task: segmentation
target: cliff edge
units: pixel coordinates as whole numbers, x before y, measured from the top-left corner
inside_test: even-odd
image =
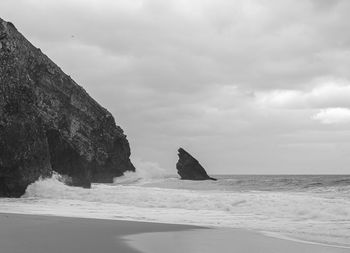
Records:
[[[34,47],[23,35],[19,33],[13,24],[0,19],[0,197],[19,197],[24,193],[27,185],[37,180],[40,176],[44,177],[49,176],[55,171],[70,178],[69,184],[77,186],[90,187],[91,182],[112,182],[113,177],[120,176],[126,171],[135,171],[134,167],[130,160],[130,149],[128,141],[122,129],[116,125],[113,116],[88,95],[86,91],[76,83],[68,76],[39,49]]]

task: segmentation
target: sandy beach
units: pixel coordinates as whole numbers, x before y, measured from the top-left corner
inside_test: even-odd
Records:
[[[0,252],[3,253],[113,253],[132,253],[141,252],[127,245],[123,237],[132,234],[151,232],[156,232],[183,231],[196,228],[191,226],[139,222],[93,219],[35,215],[9,214],[2,213],[0,216]]]
[[[343,253],[350,252],[350,248],[345,248],[322,245],[306,242],[301,242],[266,236],[260,233],[239,229],[203,229],[197,230],[178,231],[157,233],[147,233],[128,236],[126,238],[131,240],[131,245],[142,252],[147,253],[164,253],[162,252],[177,253],[187,252],[194,253],[210,253],[214,252],[227,253],[237,252],[238,253],[322,253]]]
[[[94,253],[101,252],[106,253],[111,252],[134,253],[139,252],[150,253],[167,252],[171,253],[184,252],[200,252],[204,253],[215,252],[220,244],[220,252],[278,253],[282,252],[289,253],[301,252],[334,253],[349,253],[350,249],[297,242],[270,237],[258,233],[237,229],[215,229],[184,225],[129,221],[107,220],[34,215],[11,214],[1,213],[0,218],[0,252],[5,253]]]

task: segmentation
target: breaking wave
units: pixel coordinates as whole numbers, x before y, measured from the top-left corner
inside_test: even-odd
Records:
[[[143,167],[138,166],[138,173],[127,173],[122,177],[115,179],[113,184],[93,184],[91,189],[67,186],[58,174],[54,174],[51,178],[41,179],[34,183],[29,185],[24,196],[17,200],[12,199],[0,200],[0,211],[59,215],[111,219],[121,219],[204,225],[224,227],[246,228],[319,242],[335,244],[349,245],[350,239],[350,198],[346,196],[350,188],[343,179],[339,187],[334,185],[320,188],[318,184],[309,183],[309,188],[298,187],[293,191],[288,190],[271,191],[253,190],[237,191],[231,186],[234,179],[222,179],[216,182],[209,181],[195,182],[178,180],[178,178],[168,176],[157,165],[150,163],[143,163]],[[285,184],[290,188],[290,183]],[[256,184],[253,188],[259,188]]]
[[[166,173],[164,169],[160,167],[157,163],[141,161],[135,160],[137,161],[133,161],[137,170],[134,172],[129,171],[125,172],[123,176],[114,178],[114,181],[113,179],[115,185],[120,184],[144,183],[146,183],[152,181],[156,179],[161,179],[166,177]]]

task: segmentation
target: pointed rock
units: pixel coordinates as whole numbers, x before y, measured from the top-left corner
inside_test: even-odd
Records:
[[[134,167],[130,160],[130,150],[128,141],[122,129],[116,125],[113,116],[88,95],[86,91],[76,83],[45,55],[37,48],[32,45],[23,35],[18,32],[14,25],[0,19],[0,197],[18,197],[23,194],[28,184],[33,183],[41,176],[46,177],[55,171],[70,178],[70,184],[78,186],[89,187],[92,182],[112,182],[113,177],[120,176],[127,170],[135,171]]]
[[[176,165],[176,167],[181,178],[181,179],[192,180],[218,180],[209,176],[208,175],[205,170],[198,161],[182,148],[178,148],[178,153],[179,159]]]

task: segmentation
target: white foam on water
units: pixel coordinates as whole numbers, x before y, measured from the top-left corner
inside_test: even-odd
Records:
[[[139,184],[143,184],[151,182],[157,179],[163,179],[167,177],[166,171],[157,164],[157,163],[145,161],[135,160],[133,162],[137,170],[134,172],[129,171],[125,172],[123,176],[114,178],[114,184],[117,185],[133,184],[137,183]]]
[[[188,183],[180,180],[176,189],[172,188],[156,187],[152,186],[152,179],[156,178],[158,183],[153,185],[162,185],[169,181],[160,170],[155,170],[154,176],[143,178],[141,170],[138,174],[131,174],[117,180],[112,184],[93,184],[91,189],[66,186],[58,175],[45,179],[40,179],[36,182],[28,186],[25,195],[20,199],[0,199],[0,212],[39,214],[92,218],[152,221],[168,223],[190,224],[223,227],[245,228],[280,234],[290,237],[329,244],[350,245],[350,199],[325,197],[321,195],[308,192],[268,192],[258,191],[240,192],[211,190],[181,189],[181,182]],[[213,184],[211,182],[195,182],[196,188],[203,187]]]

